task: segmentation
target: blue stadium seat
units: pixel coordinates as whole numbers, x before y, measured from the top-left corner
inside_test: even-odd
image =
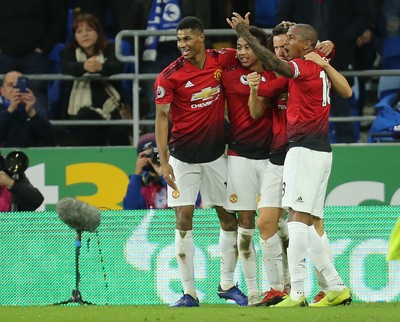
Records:
[[[60,71],[61,53],[64,48],[65,48],[65,44],[63,43],[57,43],[53,48],[47,55],[47,58],[50,64],[50,68],[52,73],[59,73]]]
[[[255,3],[254,11],[255,17],[255,25],[262,28],[273,28],[277,23],[275,19],[275,15],[277,6],[279,0],[256,0]]]
[[[132,106],[133,97],[133,93],[132,89],[133,85],[133,81],[131,80],[123,80],[122,83],[126,92],[128,95],[129,101]],[[121,52],[123,56],[132,56],[133,54],[132,48],[130,42],[126,40],[122,40],[121,45],[122,43],[122,48]],[[135,68],[134,63],[124,63],[123,72],[124,73],[134,73]],[[111,38],[110,41],[115,42],[115,40]]]
[[[59,118],[60,109],[61,87],[63,83],[59,80],[48,81],[48,104],[49,108],[50,118],[53,119]],[[47,55],[48,60],[50,65],[51,73],[56,74],[60,74],[61,52],[65,47],[65,44],[61,43],[57,43],[53,48]]]
[[[380,76],[379,79],[377,92],[379,100],[380,99],[381,99],[387,95],[396,92],[400,87],[400,76]]]
[[[400,36],[396,36],[398,37],[391,37],[384,40],[382,52],[382,64],[385,69],[400,69]]]

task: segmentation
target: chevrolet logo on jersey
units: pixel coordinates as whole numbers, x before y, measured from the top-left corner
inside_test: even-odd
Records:
[[[191,101],[202,100],[207,100],[211,98],[215,95],[220,93],[220,87],[218,84],[218,86],[214,88],[208,87],[201,90],[201,92],[196,93],[192,95]]]

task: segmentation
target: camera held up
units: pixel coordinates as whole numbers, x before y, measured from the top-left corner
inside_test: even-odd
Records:
[[[19,175],[24,173],[29,166],[29,159],[27,155],[23,152],[21,151],[13,151],[11,152],[10,152],[5,156],[0,155],[0,171],[2,171],[6,172],[9,176],[14,177],[15,175]]]
[[[145,157],[150,159],[152,163],[159,165],[160,163],[159,159],[159,155],[158,151],[156,147],[153,147],[150,152],[145,155]],[[154,171],[154,170],[151,164],[147,165],[148,166],[143,167],[143,171]]]

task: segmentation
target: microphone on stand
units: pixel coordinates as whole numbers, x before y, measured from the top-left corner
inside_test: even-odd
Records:
[[[78,231],[85,231],[94,232],[100,223],[100,214],[99,210],[95,207],[87,203],[81,201],[74,198],[67,197],[60,200],[57,204],[56,211],[59,215],[59,217],[65,224],[74,229]]]
[[[60,200],[57,204],[56,211],[58,214],[60,219],[68,226],[76,230],[75,251],[75,288],[72,292],[70,299],[54,304],[61,305],[71,303],[87,304],[90,305],[94,303],[83,300],[79,287],[80,283],[79,259],[80,253],[82,232],[85,231],[94,232],[100,223],[100,213],[97,208],[87,203],[81,201],[74,198],[67,197]]]

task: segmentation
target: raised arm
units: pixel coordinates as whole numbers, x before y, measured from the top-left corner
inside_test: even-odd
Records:
[[[304,58],[308,60],[312,61],[320,66],[324,69],[328,76],[331,81],[333,88],[341,97],[346,99],[352,97],[352,90],[349,84],[344,76],[338,72],[335,68],[331,66],[327,60],[323,58],[315,52],[311,52],[306,54]]]
[[[157,147],[161,164],[163,176],[165,181],[169,186],[175,190],[178,189],[175,183],[175,178],[173,170],[171,166],[168,161],[168,138],[169,122],[168,118],[170,106],[170,104],[156,104],[155,134]]]
[[[248,101],[248,103],[250,114],[254,119],[258,119],[260,118],[264,115],[266,107],[266,98],[265,98],[258,96],[258,91],[260,80],[260,75],[256,72],[254,72],[247,75],[247,79],[250,89],[250,93]]]
[[[250,13],[245,14],[245,19],[237,13],[233,12],[233,16],[231,19],[227,18],[227,22],[236,32],[239,37],[243,37],[247,42],[250,48],[251,48],[263,65],[285,77],[292,78],[293,74],[292,70],[289,64],[285,61],[280,60],[275,54],[270,51],[259,43],[255,37],[250,34],[249,29],[248,18]]]

